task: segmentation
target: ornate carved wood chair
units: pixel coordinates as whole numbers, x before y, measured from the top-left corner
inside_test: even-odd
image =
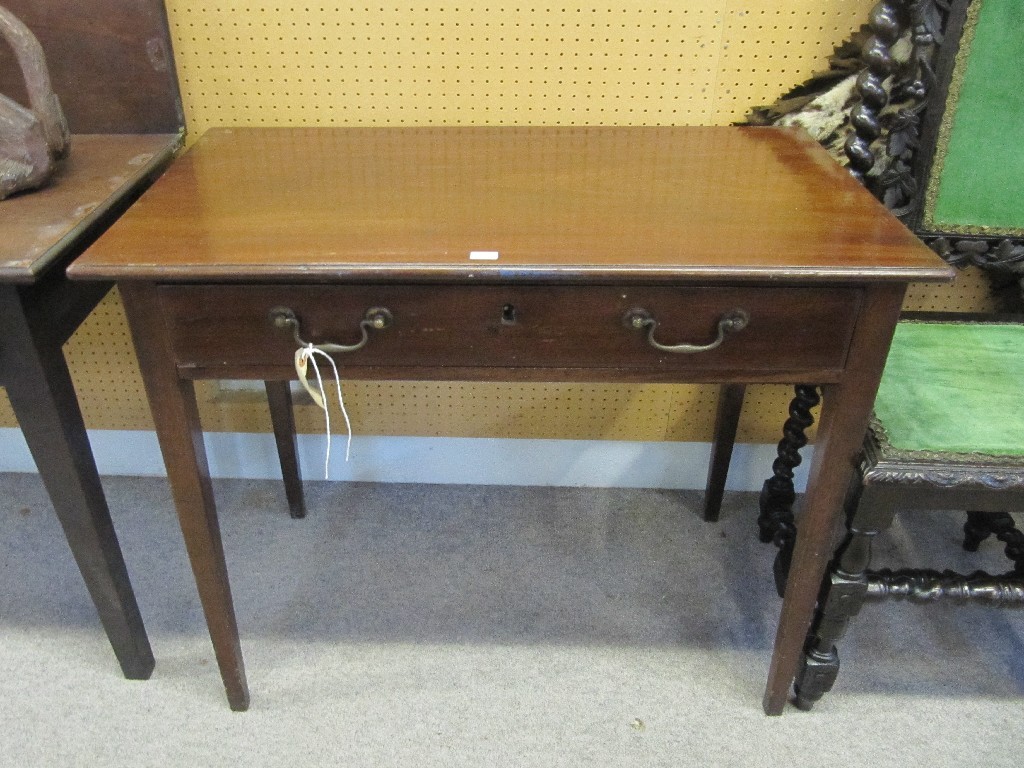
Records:
[[[1006,510],[1024,510],[1024,410],[1020,404],[1020,385],[1024,377],[1024,324],[988,320],[977,321],[951,320],[905,320],[898,326],[875,404],[875,417],[869,430],[849,501],[847,531],[831,565],[795,689],[797,706],[807,710],[833,685],[840,665],[835,643],[865,601],[892,598],[927,602],[945,598],[1002,605],[1024,604],[1024,537]],[[969,574],[923,569],[869,570],[872,537],[889,527],[896,513],[926,509],[970,510],[965,527],[964,549],[975,552],[982,541],[993,534],[1007,545],[1005,550],[1014,565],[1004,574],[995,576],[979,571]]]
[[[1024,413],[1019,400],[1024,373],[1024,324],[959,316],[906,318],[897,328],[860,464],[854,473],[847,511],[847,530],[829,568],[807,642],[804,662],[795,682],[795,704],[806,710],[832,687],[840,667],[836,643],[865,601],[888,598],[928,601],[946,598],[1003,605],[1024,603],[1024,537],[1007,511],[1024,510]],[[851,170],[935,250],[956,266],[977,264],[1020,282],[1024,263],[1024,202],[1004,193],[1021,173],[1021,162],[998,151],[1017,144],[1012,134],[1024,125],[1024,102],[1015,79],[1004,76],[1024,52],[1024,33],[1012,0],[956,0],[950,5],[933,0],[880,2],[872,11],[855,92],[860,97],[849,113],[849,135],[820,137],[841,146]],[[870,571],[871,539],[890,525],[896,512],[916,509],[968,509],[964,547],[972,552],[990,535],[1003,542],[1013,567],[1003,575],[913,569]],[[818,395],[815,386],[797,386],[773,471],[761,494],[760,538],[779,547],[775,568],[776,585],[782,593],[795,534],[793,474]],[[723,389],[704,516],[715,520],[743,392]]]

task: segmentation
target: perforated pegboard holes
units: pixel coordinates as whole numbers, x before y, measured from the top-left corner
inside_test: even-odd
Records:
[[[741,119],[752,106],[770,102],[823,66],[833,47],[863,22],[875,0],[706,0],[699,4],[646,0],[603,0],[577,8],[547,4],[476,2],[379,4],[326,2],[166,0],[191,140],[213,125],[614,124],[722,124]],[[365,434],[708,440],[718,391],[714,386],[525,385],[430,382],[347,382],[346,397],[358,432]],[[117,293],[107,297],[66,348],[88,425],[94,428],[151,429],[149,412]],[[223,399],[213,383],[196,382],[204,426],[212,430],[269,431],[265,402],[258,396]],[[788,386],[749,387],[739,440],[775,443],[791,394]],[[991,304],[984,281],[968,273],[955,287],[913,286],[908,294],[907,308],[987,309]],[[315,408],[299,406],[296,417],[301,432],[320,432],[323,418]],[[14,425],[6,398],[1,398],[0,424]]]
[[[424,124],[722,124],[741,118],[752,105],[773,100],[822,66],[831,49],[865,19],[871,2],[795,0],[780,3],[707,0],[698,6],[664,1],[600,2],[581,7],[545,4],[482,2],[395,4],[280,2],[228,2],[209,6],[190,0],[169,0],[168,8],[182,91],[191,130],[195,135],[211,125]]]

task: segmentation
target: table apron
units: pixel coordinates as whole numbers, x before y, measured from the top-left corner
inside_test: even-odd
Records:
[[[689,382],[720,381],[779,382],[832,382],[840,379],[863,300],[863,290],[856,287],[730,286],[372,285],[178,285],[160,285],[158,299],[179,374],[186,378],[290,378],[297,343],[291,327],[276,327],[270,318],[275,307],[293,311],[303,342],[355,345],[362,339],[361,322],[372,308],[385,308],[391,323],[384,329],[368,328],[368,340],[359,350],[333,354],[344,378],[431,380],[630,381]],[[642,308],[657,322],[652,338],[661,345],[708,345],[717,339],[721,320],[738,309],[750,318],[745,328],[726,335],[718,347],[696,352],[672,352],[652,346],[648,328],[635,328],[627,322],[628,312]]]

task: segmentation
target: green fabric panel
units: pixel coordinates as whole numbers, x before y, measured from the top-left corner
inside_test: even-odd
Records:
[[[1024,230],[1024,151],[1020,151],[1024,143],[1024,4],[1019,0],[983,0],[977,20],[946,147],[930,222],[938,231],[950,227],[987,228],[1007,233]]]
[[[898,325],[875,404],[875,413],[884,426],[892,445],[899,449],[994,454],[1024,455],[1024,326],[1005,324],[972,324],[903,322]]]

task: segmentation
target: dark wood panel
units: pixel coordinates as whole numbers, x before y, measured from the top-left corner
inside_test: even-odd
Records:
[[[59,98],[73,133],[175,133],[183,129],[184,123],[163,0],[4,0],[4,5],[28,26],[43,47],[55,92]],[[0,92],[27,106],[28,102],[19,66],[8,46],[0,43]]]
[[[736,383],[787,384],[797,380],[811,380],[823,383],[834,383],[842,378],[842,370],[837,368],[764,371],[753,371],[741,368],[728,370],[681,368],[659,370],[609,367],[597,368],[519,367],[512,370],[494,366],[469,368],[463,367],[341,366],[339,370],[342,380],[467,382],[594,383],[654,383],[665,384]],[[294,368],[290,363],[283,365],[263,363],[256,365],[213,366],[190,366],[179,368],[179,375],[186,379],[245,379],[256,380],[294,378]]]
[[[384,285],[328,286],[202,286],[180,285],[159,288],[161,304],[179,367],[232,368],[272,363],[290,364],[297,344],[291,332],[274,327],[269,318],[272,309],[283,305],[296,312],[304,342],[352,344],[361,339],[360,322],[369,308],[385,307],[394,319],[390,328],[371,331],[369,342],[360,350],[334,356],[349,374],[361,368],[574,368],[637,369],[685,376],[686,372],[739,371],[746,373],[842,368],[863,292],[855,289],[806,288],[601,286],[406,286]],[[716,338],[720,318],[738,308],[749,314],[749,326],[727,337],[717,349],[693,353],[669,353],[650,347],[646,332],[627,327],[623,317],[633,308],[643,308],[660,322],[654,337],[662,344],[706,344]]]

